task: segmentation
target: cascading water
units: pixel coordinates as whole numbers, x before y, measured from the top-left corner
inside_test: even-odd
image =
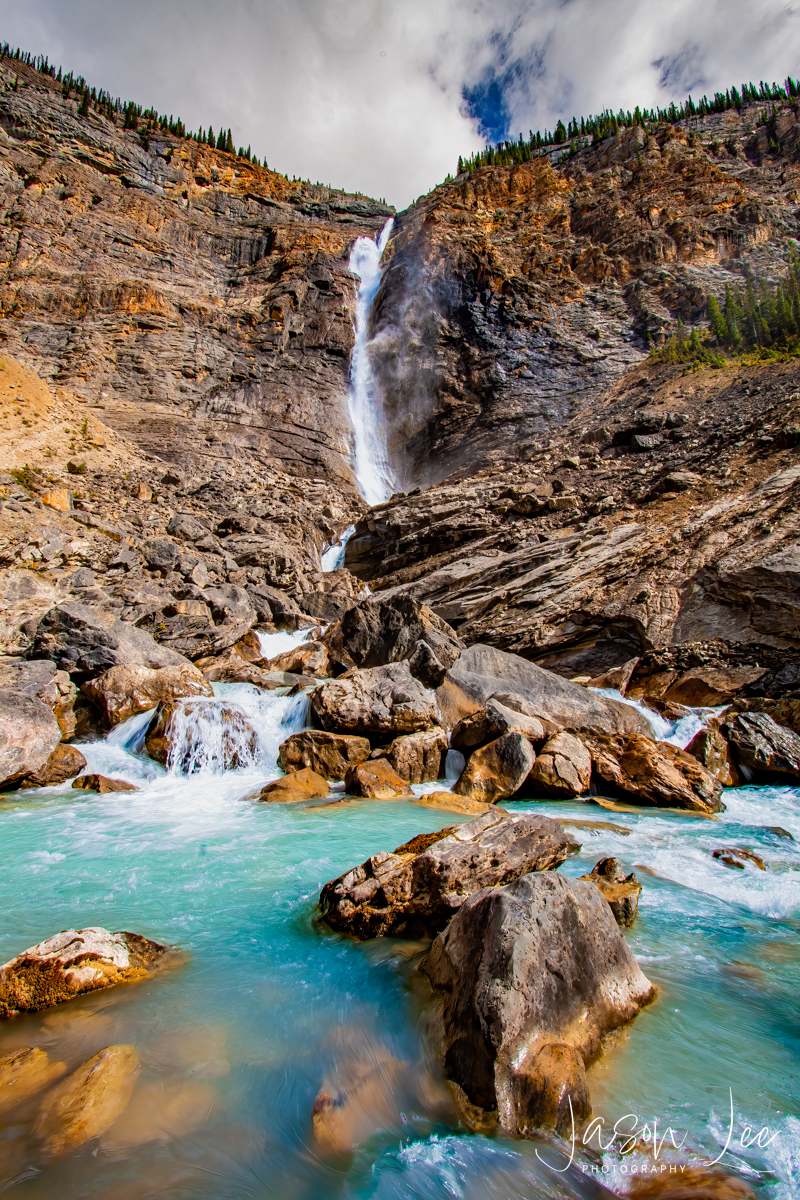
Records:
[[[341,535],[339,543],[331,546],[321,555],[321,564],[323,572],[330,573],[343,567],[344,563],[346,547],[349,540],[355,531],[355,525],[350,525]]]
[[[349,396],[349,408],[354,440],[354,468],[360,493],[371,506],[387,500],[395,489],[395,483],[389,460],[385,425],[377,382],[371,368],[368,339],[370,310],[381,279],[380,260],[394,223],[390,218],[376,241],[365,237],[357,239],[350,255],[349,269],[361,279],[356,306],[355,339],[352,357]]]

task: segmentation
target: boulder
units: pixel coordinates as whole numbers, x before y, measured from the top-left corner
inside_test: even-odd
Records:
[[[724,811],[725,806],[720,799],[722,784],[697,759],[671,744],[655,742],[640,735],[583,738],[591,752],[594,769],[599,778],[619,791],[631,802],[667,808],[684,809],[708,814]]]
[[[723,1168],[715,1166],[688,1166],[681,1164],[675,1174],[671,1174],[672,1164],[669,1172],[661,1173],[656,1177],[649,1175],[634,1175],[625,1194],[631,1200],[755,1200],[755,1192],[744,1179],[730,1174]]]
[[[382,800],[405,797],[409,797],[413,795],[406,780],[396,773],[386,759],[380,758],[349,767],[345,777],[346,792],[353,796]]]
[[[282,743],[279,749],[279,763],[282,769],[288,772],[304,767],[310,768],[328,780],[337,781],[343,780],[350,767],[366,761],[370,755],[370,743],[367,738],[316,730],[306,730],[291,736]]]
[[[34,1125],[34,1133],[42,1142],[42,1152],[45,1158],[58,1157],[99,1136],[110,1128],[127,1106],[139,1073],[139,1063],[135,1048],[131,1045],[116,1045],[105,1048],[84,1063],[45,1096]]]
[[[181,698],[197,696],[213,697],[213,689],[198,669],[189,663],[155,669],[134,665],[120,665],[83,684],[82,690],[102,712],[108,724],[112,727],[134,715],[152,709],[162,702],[172,702]]]
[[[498,697],[491,697],[485,706],[459,721],[452,732],[450,742],[451,748],[467,753],[472,749],[484,745],[508,732],[520,733],[532,743],[543,741],[549,732],[556,732],[555,727],[549,722],[545,724],[535,716],[528,715],[502,703]],[[508,700],[513,704],[519,703],[525,708],[529,707],[522,698],[507,696]]]
[[[346,652],[359,667],[368,668],[408,660],[412,674],[427,686],[438,686],[446,670],[455,662],[464,645],[451,627],[431,610],[411,596],[400,594],[385,598],[371,597],[350,608],[344,615],[341,622],[342,643]]]
[[[234,647],[230,647],[221,654],[200,657],[194,664],[201,672],[204,678],[210,682],[239,682],[250,683],[264,690],[274,690],[280,687],[312,686],[317,683],[317,679],[280,671],[269,671],[254,662],[244,659]]]
[[[528,872],[553,870],[580,847],[554,820],[534,814],[511,815],[501,810],[494,809],[461,826],[417,837],[390,853],[382,851],[328,884],[321,891],[320,906],[323,918],[333,929],[362,939],[390,935],[412,937],[433,935],[443,928],[468,897],[478,890],[511,881]]]
[[[551,1129],[564,1138],[570,1138],[574,1128],[589,1119],[592,1109],[586,1069],[582,1055],[576,1048],[566,1043],[548,1042],[538,1048],[533,1047],[512,1073],[509,1082],[508,1098],[514,1131],[520,1136],[530,1136],[543,1129]]]
[[[728,742],[737,764],[744,769],[780,779],[795,780],[800,779],[800,736],[789,729],[776,723],[766,712],[741,712],[730,717],[721,725],[721,732]]]
[[[488,699],[492,696],[508,705],[509,692],[521,697],[528,705],[527,714],[551,723],[553,730],[562,728],[571,732],[636,733],[651,737],[651,729],[645,718],[631,706],[604,697],[520,657],[484,644],[475,644],[464,650],[437,690],[437,703],[445,727],[453,728],[459,720],[485,706]]]
[[[738,699],[731,707],[733,712],[766,712],[779,725],[784,726],[800,735],[800,699],[789,697],[784,697],[780,699],[769,699],[765,697]],[[725,715],[730,719],[730,712]]]
[[[549,797],[565,799],[581,795],[588,791],[591,782],[592,764],[591,756],[585,745],[570,733],[562,732],[547,741],[538,754],[529,774],[529,781],[537,791]]]
[[[185,657],[155,641],[150,634],[107,613],[78,602],[66,601],[53,608],[42,617],[35,634],[33,656],[54,659],[60,668],[71,673],[94,675],[119,665],[136,665],[153,668],[175,665],[188,665]]]
[[[130,792],[139,791],[138,787],[126,781],[107,777],[101,774],[93,773],[82,775],[73,780],[72,788],[92,791],[102,794]]]
[[[38,698],[52,710],[61,730],[62,737],[67,739],[74,736],[76,727],[74,707],[78,692],[66,671],[60,671],[52,660],[42,659],[27,660],[22,658],[9,657],[0,659],[0,688],[10,688],[29,696]]]
[[[159,571],[165,576],[174,569],[180,550],[178,544],[169,538],[162,537],[147,539],[142,545],[142,550],[146,562],[149,568]]]
[[[654,989],[639,968],[606,902],[594,885],[549,872],[527,874],[505,886],[488,887],[466,898],[445,930],[437,936],[422,966],[442,1004],[438,1035],[445,1073],[476,1108],[497,1112],[500,1127],[509,1134],[527,1134],[543,1120],[560,1128],[559,1105],[553,1112],[552,1088],[557,1091],[562,1070],[576,1091],[578,1111],[586,1112],[582,1077],[575,1060],[556,1047],[572,1047],[586,1066],[600,1054],[604,1035],[632,1020],[654,996]],[[555,1047],[549,1056],[541,1057],[545,1046]]]
[[[385,758],[398,776],[410,783],[423,783],[435,781],[444,777],[446,759],[448,750],[447,735],[440,726],[394,739],[389,746],[373,753],[373,758]]]
[[[692,707],[727,705],[740,692],[754,683],[766,673],[764,668],[750,666],[713,668],[709,667],[693,668],[683,673],[665,690],[665,699]]]
[[[61,739],[61,731],[52,710],[39,699],[8,688],[0,688],[0,789],[14,788],[24,778],[42,770]]]
[[[331,673],[331,665],[327,649],[320,641],[310,641],[301,643],[289,650],[266,661],[265,666],[267,670],[292,672],[312,677],[327,678]]]
[[[767,867],[762,858],[749,849],[741,847],[719,847],[711,850],[711,857],[726,866],[744,870],[746,863],[750,862],[762,871],[766,871]]]
[[[59,590],[38,572],[12,568],[0,571],[0,654],[9,655],[25,654],[29,651],[36,628],[42,616],[58,602]]]
[[[411,675],[406,663],[393,663],[386,666],[354,671],[320,685],[309,695],[311,705],[323,728],[331,731],[358,734],[407,734],[431,727],[436,722],[436,708],[433,700],[421,683]]]
[[[193,773],[199,769],[199,762],[213,758],[216,765],[223,770],[234,770],[247,765],[253,761],[257,753],[259,742],[258,733],[239,706],[231,704],[210,704],[203,700],[160,703],[145,732],[145,749],[150,757],[166,766],[175,767],[183,773]]]
[[[37,787],[58,786],[77,775],[87,766],[86,759],[76,746],[59,742],[42,768],[24,777],[16,786],[21,789]]]
[[[618,860],[612,857],[600,859],[591,872],[579,877],[595,884],[608,902],[618,925],[628,927],[633,924],[638,914],[638,899],[642,888],[634,873],[627,875]]]
[[[471,754],[462,774],[453,788],[454,793],[487,803],[495,803],[516,793],[530,773],[535,761],[536,755],[529,741],[519,733],[508,733]]]
[[[302,769],[290,772],[283,777],[265,786],[256,798],[260,801],[279,802],[297,802],[328,797],[330,790],[326,779],[307,766]]]
[[[45,1051],[39,1048],[24,1047],[0,1057],[0,1114],[14,1108],[20,1103],[50,1085],[54,1080],[63,1076],[67,1068],[63,1062],[52,1062]]]
[[[591,678],[587,686],[593,688],[605,688],[618,690],[621,694],[625,695],[634,671],[640,660],[636,657],[628,660],[622,665],[611,669],[598,676]]]
[[[39,1011],[88,992],[145,977],[164,961],[172,949],[130,932],[111,933],[104,928],[64,931],[26,950],[0,968],[0,1017],[16,1016],[21,1012]]]
[[[739,775],[731,754],[729,744],[718,729],[701,729],[686,747],[686,752],[694,757],[725,787],[736,787],[739,783]]]

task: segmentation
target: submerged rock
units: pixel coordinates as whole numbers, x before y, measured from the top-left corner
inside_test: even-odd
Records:
[[[638,914],[638,901],[642,887],[634,873],[627,875],[618,860],[613,857],[600,859],[591,872],[580,877],[596,885],[610,906],[618,925],[628,927],[633,924]]]
[[[0,1058],[0,1114],[7,1111],[44,1088],[63,1075],[67,1069],[63,1062],[53,1062],[42,1048],[23,1047]]]
[[[373,753],[373,758],[384,757],[396,773],[408,782],[417,784],[435,781],[444,777],[448,745],[446,731],[438,727],[394,739],[389,746]]]
[[[265,786],[256,798],[260,801],[281,802],[297,802],[328,797],[330,791],[327,780],[310,768],[303,768],[287,774],[283,777]]]
[[[324,1080],[314,1102],[312,1113],[312,1127],[317,1148],[326,1156],[349,1154],[363,1141],[382,1127],[396,1120],[399,1114],[397,1101],[394,1096],[402,1066],[385,1047],[371,1046],[361,1054],[352,1055]]]
[[[627,1195],[633,1200],[755,1200],[755,1193],[746,1181],[730,1174],[722,1168],[714,1166],[686,1166],[681,1164],[679,1170],[661,1173],[655,1178],[648,1175],[633,1175]]]
[[[527,702],[529,715],[572,732],[609,733],[637,733],[648,738],[652,734],[646,719],[629,705],[606,699],[527,660],[487,645],[475,644],[463,651],[437,690],[437,701],[445,724],[451,729],[461,719],[484,706],[490,698],[514,693]]]
[[[175,950],[130,932],[112,933],[100,926],[86,929],[64,931],[30,948],[0,967],[0,1017],[16,1016],[21,1012],[36,1012],[89,992],[146,977]]]
[[[496,811],[503,811],[480,801],[445,791],[436,791],[423,794],[415,798],[415,803],[420,806],[438,810],[477,816]]]
[[[34,1128],[34,1134],[42,1140],[42,1152],[46,1158],[57,1157],[106,1132],[114,1123],[128,1104],[139,1072],[139,1061],[133,1045],[117,1045],[105,1048],[88,1060],[47,1094],[41,1106]]]
[[[633,1019],[654,996],[654,987],[644,976],[620,932],[606,901],[595,886],[551,872],[526,874],[506,886],[488,887],[466,899],[445,930],[437,936],[422,966],[442,1004],[438,1033],[445,1074],[462,1090],[469,1104],[483,1110],[496,1111],[500,1127],[508,1133],[525,1135],[541,1124],[563,1129],[563,1106],[555,1101],[565,1072],[579,1112],[587,1112],[584,1080],[575,1058],[560,1047],[572,1048],[586,1065],[600,1054],[604,1035]],[[548,1055],[541,1054],[545,1046],[554,1047]]]
[[[64,743],[59,743],[54,749],[44,766],[38,771],[34,772],[20,780],[17,786],[21,789],[34,787],[57,786],[79,774],[87,765],[85,757],[77,747]]]
[[[82,690],[100,709],[108,723],[112,727],[134,715],[155,707],[162,702],[173,702],[179,699],[197,696],[211,697],[214,691],[199,670],[189,663],[154,669],[138,665],[123,665],[114,667],[84,684]]]
[[[535,752],[527,739],[519,733],[506,733],[501,737],[471,754],[462,774],[454,786],[454,793],[487,803],[495,803],[516,793],[530,773],[536,757]]]
[[[292,735],[281,744],[279,750],[279,764],[284,771],[297,770],[302,767],[310,768],[328,780],[337,781],[343,780],[349,767],[365,761],[370,757],[370,743],[367,738],[318,730],[305,730]]]
[[[495,809],[457,828],[446,828],[435,834],[421,835],[390,853],[383,851],[324,886],[320,899],[321,916],[334,929],[362,939],[387,935],[428,936],[443,928],[469,895],[481,889],[512,881],[527,872],[552,870],[579,849],[578,843],[552,819],[532,814],[512,815]]]
[[[639,735],[585,738],[591,753],[595,771],[602,780],[620,790],[629,800],[664,808],[677,808],[709,814],[724,811],[725,807],[721,800],[722,784],[691,755],[668,743],[658,743]]]
[[[386,666],[354,671],[318,686],[309,696],[312,708],[325,729],[336,732],[363,734],[405,734],[428,728],[436,722],[436,710],[434,701],[419,681],[412,676],[406,663],[393,663]]]
[[[740,847],[720,847],[711,851],[712,858],[721,862],[726,866],[744,869],[747,862],[751,863],[761,870],[766,872],[767,868],[762,858],[749,849]]]
[[[569,798],[581,795],[589,790],[592,768],[591,755],[584,744],[572,734],[561,732],[547,741],[537,756],[529,775],[529,782],[545,796],[556,798]]]
[[[737,763],[748,770],[793,780],[800,779],[800,736],[784,726],[778,725],[772,717],[762,712],[741,712],[727,719],[721,727],[721,732],[728,740]]]
[[[349,609],[341,620],[341,637],[344,650],[360,668],[369,668],[407,660],[412,674],[427,686],[435,687],[441,682],[445,671],[455,662],[464,645],[451,627],[430,609],[409,595],[398,595],[387,598],[372,597]]]
[[[395,772],[387,760],[380,758],[350,767],[345,777],[346,790],[350,795],[374,799],[389,799],[413,796],[406,779]]]
[[[111,778],[95,773],[80,776],[73,781],[72,788],[93,791],[101,794],[134,792],[140,790],[137,786],[123,780]]]
[[[0,688],[0,789],[6,789],[16,786],[22,779],[43,770],[55,748],[61,740],[61,731],[52,710],[39,699],[11,689]]]

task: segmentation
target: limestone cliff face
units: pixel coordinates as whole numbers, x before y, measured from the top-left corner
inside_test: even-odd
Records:
[[[687,323],[703,317],[706,295],[723,293],[727,282],[741,282],[743,268],[770,275],[784,261],[787,239],[800,233],[797,205],[800,180],[796,113],[781,114],[778,150],[770,151],[766,131],[754,125],[763,105],[694,122],[692,128],[666,127],[653,137],[637,126],[582,152],[556,168],[544,157],[516,167],[487,167],[439,187],[398,217],[385,256],[388,264],[373,311],[373,362],[381,383],[399,484],[406,489],[440,480],[455,470],[483,468],[510,451],[524,454],[584,412],[590,412],[611,385],[646,356],[649,338],[657,341],[678,315]]]
[[[55,82],[17,64],[12,72],[6,62],[0,74],[0,271],[0,334],[8,351],[42,376],[104,407],[103,420],[147,451],[192,470],[208,470],[221,460],[267,462],[301,476],[323,475],[351,488],[349,423],[346,402],[356,280],[346,268],[353,239],[378,232],[392,211],[370,200],[300,183],[191,141],[162,136],[145,147],[139,135],[92,111],[84,118]],[[10,90],[16,73],[20,89]]]

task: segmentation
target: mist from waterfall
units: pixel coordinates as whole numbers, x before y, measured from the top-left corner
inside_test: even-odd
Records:
[[[389,219],[376,240],[364,237],[357,239],[350,254],[349,268],[361,281],[357,297],[354,347],[352,356],[349,395],[349,408],[354,438],[354,468],[359,490],[368,504],[375,505],[387,500],[396,489],[396,483],[389,461],[384,416],[378,384],[371,368],[368,346],[369,319],[371,307],[381,279],[380,259],[393,227],[393,220]]]

